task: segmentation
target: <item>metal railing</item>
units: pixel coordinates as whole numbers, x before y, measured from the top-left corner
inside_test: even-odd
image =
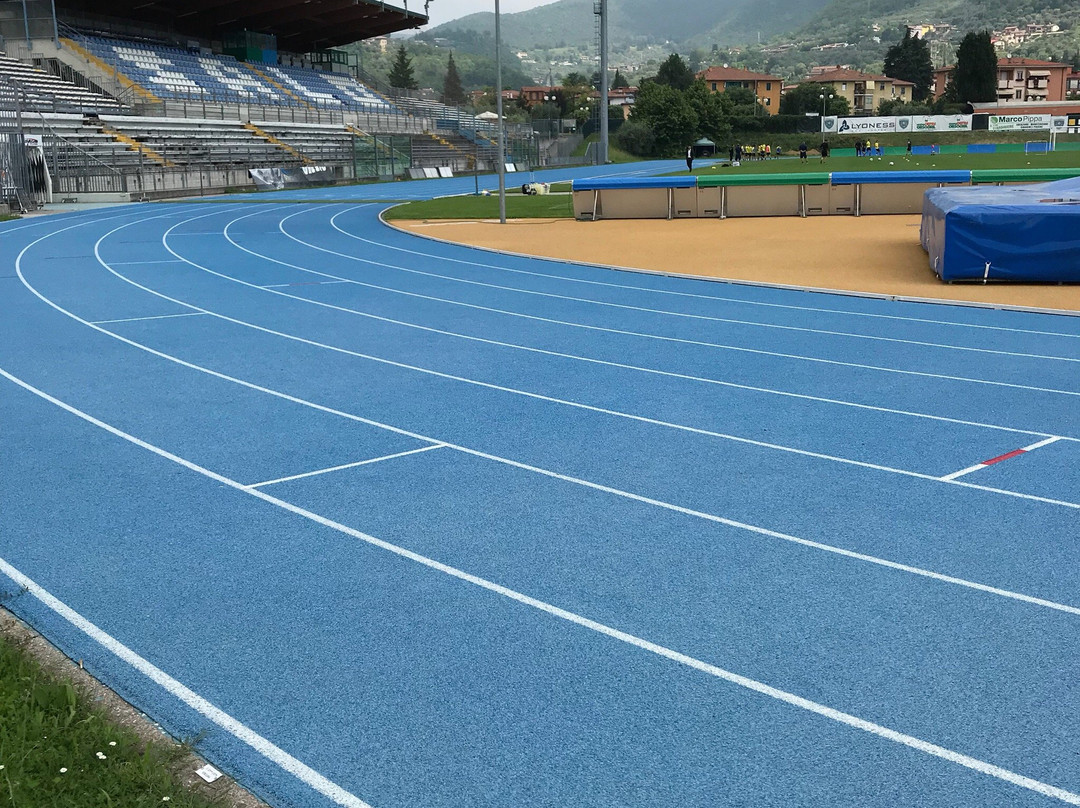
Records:
[[[0,78],[0,201],[11,209],[23,212],[36,208],[42,200],[41,195],[44,190],[44,180],[38,166],[33,165],[26,144],[23,117],[22,94],[18,85],[13,82]]]

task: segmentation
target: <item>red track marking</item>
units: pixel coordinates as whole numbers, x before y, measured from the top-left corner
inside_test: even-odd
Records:
[[[1027,453],[1027,449],[1018,449],[1013,451],[982,462],[980,465],[987,466],[995,464],[1013,457]]]
[[[952,481],[958,478],[1000,462],[1033,451],[1062,439],[1057,436],[1053,436],[1036,443],[998,456],[982,462],[970,467],[944,476],[938,479],[945,481]]]

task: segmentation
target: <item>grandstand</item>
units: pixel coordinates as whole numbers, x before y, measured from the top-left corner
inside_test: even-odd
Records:
[[[0,50],[0,79],[21,89],[26,107],[30,109],[51,110],[70,108],[93,110],[120,110],[123,106],[116,99],[102,92],[96,92],[52,75],[37,67],[7,56]]]
[[[0,82],[22,109],[21,131],[38,136],[54,189],[60,198],[89,198],[94,194],[110,194],[109,198],[145,198],[155,195],[194,193],[250,185],[249,169],[305,166],[331,169],[317,174],[343,180],[405,175],[411,168],[434,167],[456,171],[493,168],[499,161],[494,128],[450,106],[408,98],[389,98],[358,78],[338,52],[325,53],[326,47],[424,24],[426,17],[373,0],[324,0],[315,8],[301,0],[280,0],[269,7],[250,0],[191,0],[135,3],[121,0],[56,0],[54,14],[51,0],[0,0],[0,37],[7,51],[0,59]],[[528,161],[527,149],[518,144],[513,162]],[[531,140],[531,128],[511,133],[520,141]]]

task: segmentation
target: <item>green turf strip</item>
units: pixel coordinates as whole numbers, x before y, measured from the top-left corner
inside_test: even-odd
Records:
[[[185,808],[214,808],[221,804],[183,790],[169,769],[183,753],[181,748],[163,744],[146,745],[131,731],[114,725],[92,706],[84,695],[67,682],[46,673],[26,652],[6,638],[0,638],[0,804],[17,808],[142,808],[146,806]]]
[[[493,193],[489,196],[457,196],[414,202],[392,208],[383,214],[386,220],[463,219],[499,219],[499,200],[497,194]],[[519,192],[506,195],[506,214],[508,218],[571,218],[573,214],[572,196],[567,193],[562,194],[526,196]]]

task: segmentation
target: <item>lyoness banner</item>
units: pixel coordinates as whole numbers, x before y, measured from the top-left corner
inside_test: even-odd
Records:
[[[901,132],[937,132],[960,131],[972,131],[972,120],[970,115],[928,115],[926,116],[906,116],[897,118],[897,130]]]
[[[845,117],[827,116],[822,119],[822,132],[826,134],[838,134],[885,133],[897,131],[896,117]]]

